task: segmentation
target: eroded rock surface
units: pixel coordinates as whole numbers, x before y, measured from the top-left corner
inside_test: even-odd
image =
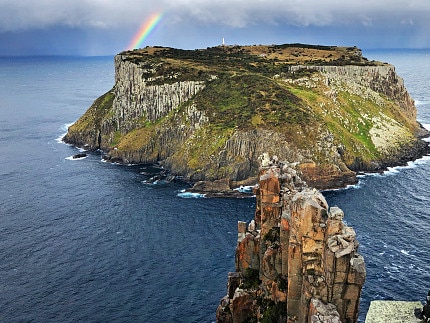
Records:
[[[358,244],[354,230],[343,222],[344,214],[339,207],[329,207],[324,197],[319,191],[308,187],[300,178],[297,171],[286,164],[263,160],[259,175],[259,184],[255,189],[257,205],[254,219],[248,225],[244,222],[238,222],[238,240],[236,252],[236,273],[229,273],[228,286],[228,295],[223,298],[217,310],[217,322],[241,322],[245,319],[264,322],[356,322],[358,318],[359,301],[366,274],[364,259],[358,253]]]

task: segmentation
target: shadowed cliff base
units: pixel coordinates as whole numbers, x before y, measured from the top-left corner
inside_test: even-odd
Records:
[[[112,90],[98,98],[82,117],[70,127],[63,141],[92,150],[102,149],[107,160],[124,163],[159,163],[174,176],[180,176],[190,182],[226,180],[234,187],[250,184],[258,172],[259,164],[258,159],[265,151],[283,161],[299,163],[303,179],[311,186],[320,189],[337,188],[356,183],[356,171],[379,172],[389,166],[402,165],[429,152],[428,144],[419,139],[429,133],[417,122],[414,103],[392,65],[367,60],[356,47],[319,46],[296,44],[263,46],[222,46],[200,50],[186,50],[158,47],[152,47],[119,53],[115,58],[115,84]]]

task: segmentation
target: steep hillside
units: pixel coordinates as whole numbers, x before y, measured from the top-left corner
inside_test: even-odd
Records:
[[[109,160],[130,163],[161,163],[174,174],[183,176],[189,181],[212,180],[227,178],[237,185],[255,180],[259,165],[258,158],[265,152],[282,160],[299,163],[305,180],[312,186],[319,188],[339,187],[355,182],[355,171],[378,171],[389,165],[399,164],[418,157],[427,149],[427,145],[417,138],[426,133],[417,122],[414,104],[392,65],[371,61],[363,58],[360,49],[339,47],[292,44],[267,46],[222,46],[200,50],[183,50],[158,47],[122,52],[115,57],[116,80],[113,89],[96,100],[84,115],[71,127],[64,139],[68,143],[93,149],[102,149]]]

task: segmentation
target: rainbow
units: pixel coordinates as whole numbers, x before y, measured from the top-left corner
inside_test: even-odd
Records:
[[[155,13],[150,16],[148,20],[143,23],[140,27],[138,31],[134,36],[132,40],[128,46],[127,49],[131,50],[134,49],[139,48],[140,45],[149,35],[159,23],[160,22],[162,17],[162,13]]]

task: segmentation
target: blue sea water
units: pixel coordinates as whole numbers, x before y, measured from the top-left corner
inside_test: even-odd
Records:
[[[75,121],[97,97],[111,88],[114,83],[113,57],[27,57],[23,58],[0,58],[0,322],[213,322],[220,298],[226,294],[227,273],[234,270],[234,257],[237,235],[237,220],[248,221],[253,217],[255,204],[253,199],[210,199],[181,197],[180,192],[187,184],[158,182],[155,186],[145,182],[157,168],[143,165],[121,166],[102,162],[100,154],[92,152],[87,158],[76,160],[69,159],[79,151],[58,140],[66,131],[67,125]],[[356,230],[360,243],[360,252],[367,262],[367,280],[363,290],[360,318],[363,322],[370,301],[374,299],[423,300],[430,286],[428,255],[430,251],[429,231],[430,209],[430,160],[425,158],[406,167],[393,169],[384,175],[364,176],[355,188],[324,193],[330,205],[338,205],[345,211],[347,223]],[[422,124],[430,124],[430,51],[364,51],[367,58],[394,63],[416,102]]]

